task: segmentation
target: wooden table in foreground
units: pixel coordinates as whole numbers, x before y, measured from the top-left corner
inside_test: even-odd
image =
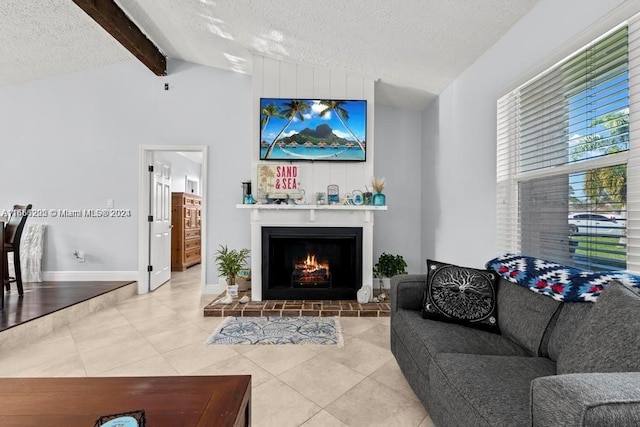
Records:
[[[231,376],[123,377],[82,378],[0,378],[0,426],[75,426],[92,427],[100,416],[144,409],[147,427],[206,426],[250,426],[250,415],[251,375]]]

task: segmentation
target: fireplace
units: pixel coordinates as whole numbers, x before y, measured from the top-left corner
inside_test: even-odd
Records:
[[[355,299],[357,290],[362,286],[362,227],[262,227],[262,299],[324,300]]]

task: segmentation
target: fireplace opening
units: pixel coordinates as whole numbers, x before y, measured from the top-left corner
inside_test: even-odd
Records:
[[[320,287],[331,288],[330,263],[328,260],[318,262],[315,255],[308,254],[304,259],[294,262],[294,269],[291,276],[292,287],[310,287],[315,288]]]
[[[262,227],[262,299],[292,299],[323,300],[354,299],[362,281],[362,228],[354,227]]]

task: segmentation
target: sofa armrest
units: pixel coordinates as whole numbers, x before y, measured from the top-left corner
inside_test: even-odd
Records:
[[[621,373],[607,373],[569,374],[543,377],[533,380],[531,386],[531,400],[532,426],[557,426],[561,425],[582,426],[603,426],[607,425],[624,426],[636,426],[640,424],[640,372],[625,372]]]
[[[401,275],[397,275],[391,278],[391,309],[392,315],[399,309],[413,310],[417,311],[421,310],[421,306],[427,284],[427,274],[405,274]]]

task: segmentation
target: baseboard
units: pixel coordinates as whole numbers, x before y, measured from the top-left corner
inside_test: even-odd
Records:
[[[138,280],[138,271],[43,271],[43,281],[125,281],[129,280],[134,281]]]
[[[212,295],[218,295],[224,291],[226,285],[214,284],[205,284],[204,291],[203,289],[203,294]]]

